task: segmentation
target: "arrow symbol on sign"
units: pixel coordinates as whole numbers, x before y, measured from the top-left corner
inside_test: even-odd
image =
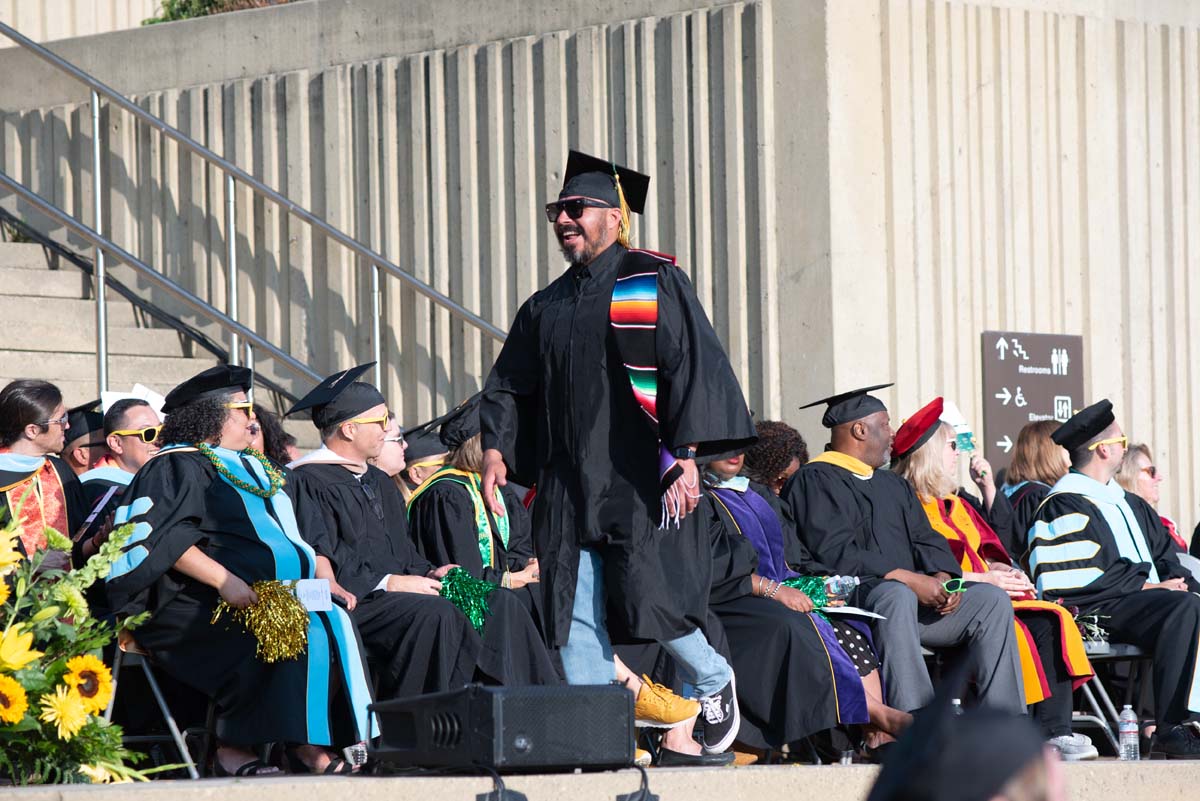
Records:
[[[1009,346],[1009,344],[1005,338],[1001,337],[996,343],[995,347],[999,354],[999,360],[1005,360],[1006,352]]]
[[[1012,397],[1012,396],[1006,386],[1001,393],[996,393],[994,397],[1002,401],[1003,405],[1007,406]]]
[[[1000,441],[995,444],[999,447],[1003,449],[1004,453],[1008,454],[1014,444],[1007,434],[1001,441]]]

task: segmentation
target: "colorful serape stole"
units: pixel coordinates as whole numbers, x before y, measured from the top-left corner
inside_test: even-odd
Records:
[[[651,251],[630,250],[630,255],[648,256],[652,259],[625,257],[619,270],[610,305],[610,322],[621,359],[627,372],[634,397],[645,415],[655,436],[659,438],[659,424],[657,412],[657,363],[656,332],[658,316],[658,297],[657,268],[663,264],[674,265],[674,258]],[[660,494],[665,492],[683,473],[682,468],[659,439],[659,458]],[[660,528],[668,523],[664,500]],[[655,259],[661,264],[652,264]]]

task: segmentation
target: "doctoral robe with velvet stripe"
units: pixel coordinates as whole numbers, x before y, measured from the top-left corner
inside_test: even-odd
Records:
[[[219,710],[217,734],[225,743],[249,745],[275,741],[339,746],[367,738],[370,724],[366,708],[372,697],[357,632],[345,610],[335,605],[331,612],[309,612],[308,649],[299,659],[266,664],[256,658],[256,640],[239,625],[226,619],[211,623],[219,592],[173,569],[176,562],[192,545],[251,585],[257,580],[314,578],[316,554],[299,535],[290,498],[280,490],[268,500],[241,490],[224,480],[204,455],[189,448],[164,449],[135,476],[115,517],[115,524],[134,523],[134,531],[108,576],[107,589],[113,608],[122,616],[148,611],[152,616],[132,634],[166,672],[213,699]],[[214,450],[235,476],[264,488],[270,484],[259,463],[243,454],[219,448]]]
[[[1094,673],[1086,656],[1081,635],[1070,612],[1063,606],[1035,599],[1032,593],[1025,599],[1012,599],[1015,614],[1014,625],[1021,662],[1027,705],[1037,704],[1049,697],[1053,688],[1067,678],[1054,675],[1055,668],[1040,657],[1033,636],[1023,621],[1034,615],[1047,617],[1053,622],[1058,633],[1060,652],[1074,690],[1085,683]],[[1000,539],[972,505],[957,495],[942,499],[929,499],[922,504],[933,528],[946,538],[964,573],[987,573],[992,569],[988,563],[1013,564]]]
[[[656,401],[659,436],[668,450],[697,443],[699,456],[717,456],[743,450],[757,438],[737,377],[684,271],[662,257],[613,245],[587,266],[573,266],[522,305],[485,386],[480,408],[482,446],[502,452],[513,479],[538,488],[531,512],[551,645],[564,644],[569,630],[581,547],[598,549],[604,560],[608,631],[615,641],[675,639],[705,625],[708,567],[689,564],[684,551],[672,548],[672,543],[699,539],[690,532],[660,531],[659,442],[634,392],[609,320],[614,286],[626,259],[636,260],[635,269],[657,274]],[[696,525],[689,516],[681,527]]]

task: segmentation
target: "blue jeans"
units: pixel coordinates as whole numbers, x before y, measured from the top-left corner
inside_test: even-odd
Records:
[[[590,549],[581,549],[568,642],[559,650],[568,684],[607,684],[615,679],[616,673],[612,647],[606,627],[603,561],[598,551]],[[733,678],[733,672],[726,660],[712,648],[698,628],[685,635],[660,643],[676,661],[679,674],[697,696],[711,695],[722,689]]]

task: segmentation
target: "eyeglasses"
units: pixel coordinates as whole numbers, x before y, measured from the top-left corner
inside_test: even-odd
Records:
[[[958,444],[956,439],[948,439],[947,443],[951,451],[958,451]]]
[[[1122,447],[1126,447],[1128,440],[1128,436],[1121,436],[1101,440],[1088,446],[1088,451],[1094,451],[1099,447],[1103,445],[1110,445],[1119,443]]]
[[[587,198],[577,198],[553,202],[546,204],[545,208],[547,219],[551,223],[555,222],[561,213],[565,211],[568,217],[573,220],[578,220],[582,215],[585,208],[615,208],[609,204],[598,200]]]
[[[135,436],[140,438],[144,443],[151,444],[158,439],[162,426],[158,425],[136,430],[118,430],[111,432],[111,435],[124,436]]]
[[[1158,478],[1159,472],[1156,466],[1152,464],[1141,468],[1141,470],[1147,473],[1151,479]]]
[[[39,424],[40,426],[47,427],[53,425],[67,426],[69,419],[69,415],[64,415],[62,417],[45,421]]]
[[[239,409],[244,410],[248,418],[253,417],[253,410],[254,406],[253,402],[247,401],[241,402],[228,402],[223,405],[227,409]]]
[[[382,425],[385,427],[390,417],[390,413],[386,412],[382,416],[365,418],[353,418],[344,422],[350,423],[367,424],[377,423]]]
[[[389,443],[398,443],[402,445],[406,445],[406,441],[403,435],[397,435],[392,437],[385,437],[384,442]]]

